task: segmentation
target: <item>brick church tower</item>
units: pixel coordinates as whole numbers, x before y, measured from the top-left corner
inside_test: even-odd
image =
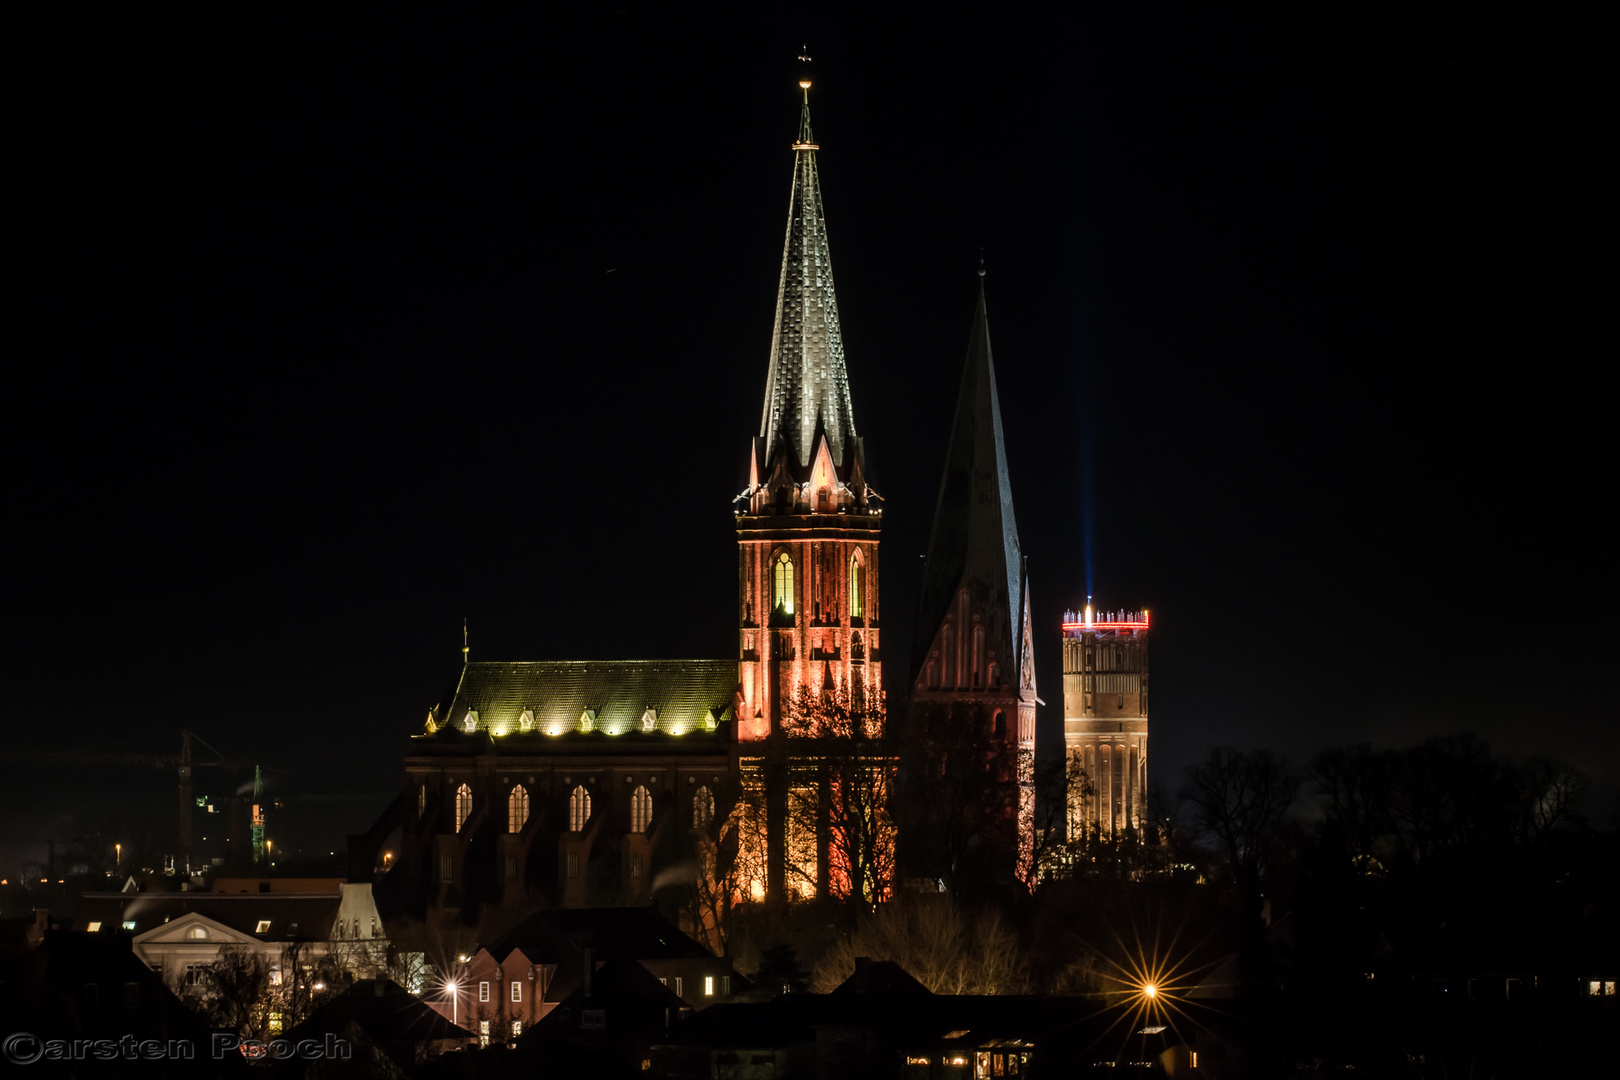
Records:
[[[762,419],[750,452],[748,486],[736,500],[739,567],[739,728],[745,787],[781,734],[785,714],[803,695],[842,694],[855,709],[881,704],[879,617],[879,547],[881,512],[866,479],[863,443],[854,424],[817,169],[817,144],[812,133],[806,94],[794,150],[795,165]],[[782,825],[784,792],[770,791],[764,881],[755,881],[754,898],[810,898],[827,885],[825,845],[808,836],[796,841]]]
[[[1032,653],[1029,584],[1014,517],[981,271],[981,283],[925,565],[911,669],[909,732],[914,756],[910,766],[915,806],[927,817],[926,828],[910,828],[906,837],[912,871],[951,882],[1028,880],[1034,839],[1034,740],[1037,697]]]

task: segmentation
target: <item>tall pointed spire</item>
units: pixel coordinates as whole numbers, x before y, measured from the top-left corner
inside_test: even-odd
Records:
[[[929,542],[921,594],[913,677],[932,644],[929,635],[942,621],[960,585],[978,593],[987,609],[1005,611],[1011,640],[1000,643],[1008,658],[1021,657],[1024,571],[1009,482],[998,393],[990,343],[981,264],[979,291],[948,451]]]
[[[795,165],[760,436],[767,466],[783,448],[793,450],[791,464],[800,469],[810,465],[818,424],[825,430],[834,464],[843,470],[856,439],[816,163],[817,146],[811,129],[808,102],[809,79],[800,82],[806,93],[794,148]]]

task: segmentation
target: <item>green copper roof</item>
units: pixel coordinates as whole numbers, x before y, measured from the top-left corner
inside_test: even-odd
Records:
[[[476,730],[498,735],[521,734],[526,712],[534,732],[556,734],[587,730],[616,734],[652,730],[675,734],[704,730],[708,714],[717,723],[730,720],[739,678],[734,660],[593,660],[589,661],[477,662],[467,664],[449,708],[438,714],[439,726],[464,731],[470,713]],[[589,716],[588,730],[581,720]]]

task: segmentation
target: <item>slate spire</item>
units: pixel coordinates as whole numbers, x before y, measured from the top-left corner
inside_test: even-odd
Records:
[[[819,423],[825,430],[834,463],[841,471],[857,446],[816,163],[817,146],[811,129],[805,80],[806,97],[794,146],[795,165],[760,436],[766,466],[783,450],[792,450],[791,464],[797,468],[809,466]]]
[[[914,679],[959,587],[966,585],[988,612],[1005,613],[991,623],[1006,627],[1011,639],[996,643],[1010,661],[1022,656],[1023,611],[1026,576],[1014,517],[995,374],[988,330],[982,267],[979,293],[963,371],[948,450],[926,556],[913,667]]]

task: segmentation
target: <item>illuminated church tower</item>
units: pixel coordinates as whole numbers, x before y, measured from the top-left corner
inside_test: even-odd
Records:
[[[806,95],[794,150],[795,164],[762,419],[750,453],[748,486],[737,500],[736,526],[739,549],[739,739],[747,784],[750,754],[765,756],[767,743],[781,732],[784,716],[804,694],[842,693],[857,708],[881,703],[881,678],[878,601],[880,512],[866,478],[863,443],[855,430],[817,170],[817,145],[812,133]],[[777,898],[809,898],[826,884],[826,858],[813,837],[794,838],[782,825],[784,793],[771,792],[765,877],[752,890]]]
[[[1142,825],[1147,784],[1148,736],[1148,651],[1149,617],[1147,610],[1094,612],[1089,604],[1080,612],[1066,612],[1063,624],[1063,677],[1066,756],[1071,780],[1068,794],[1069,834],[1072,841],[1086,834],[1108,837]],[[1084,783],[1075,782],[1083,770]]]
[[[925,564],[911,674],[909,725],[919,757],[912,765],[919,795],[937,804],[926,807],[933,824],[912,830],[905,840],[921,857],[907,859],[923,872],[959,881],[1029,879],[1034,837],[1034,740],[1037,697],[1032,653],[1029,584],[1014,517],[981,271],[981,284]],[[936,863],[933,873],[920,864]]]

